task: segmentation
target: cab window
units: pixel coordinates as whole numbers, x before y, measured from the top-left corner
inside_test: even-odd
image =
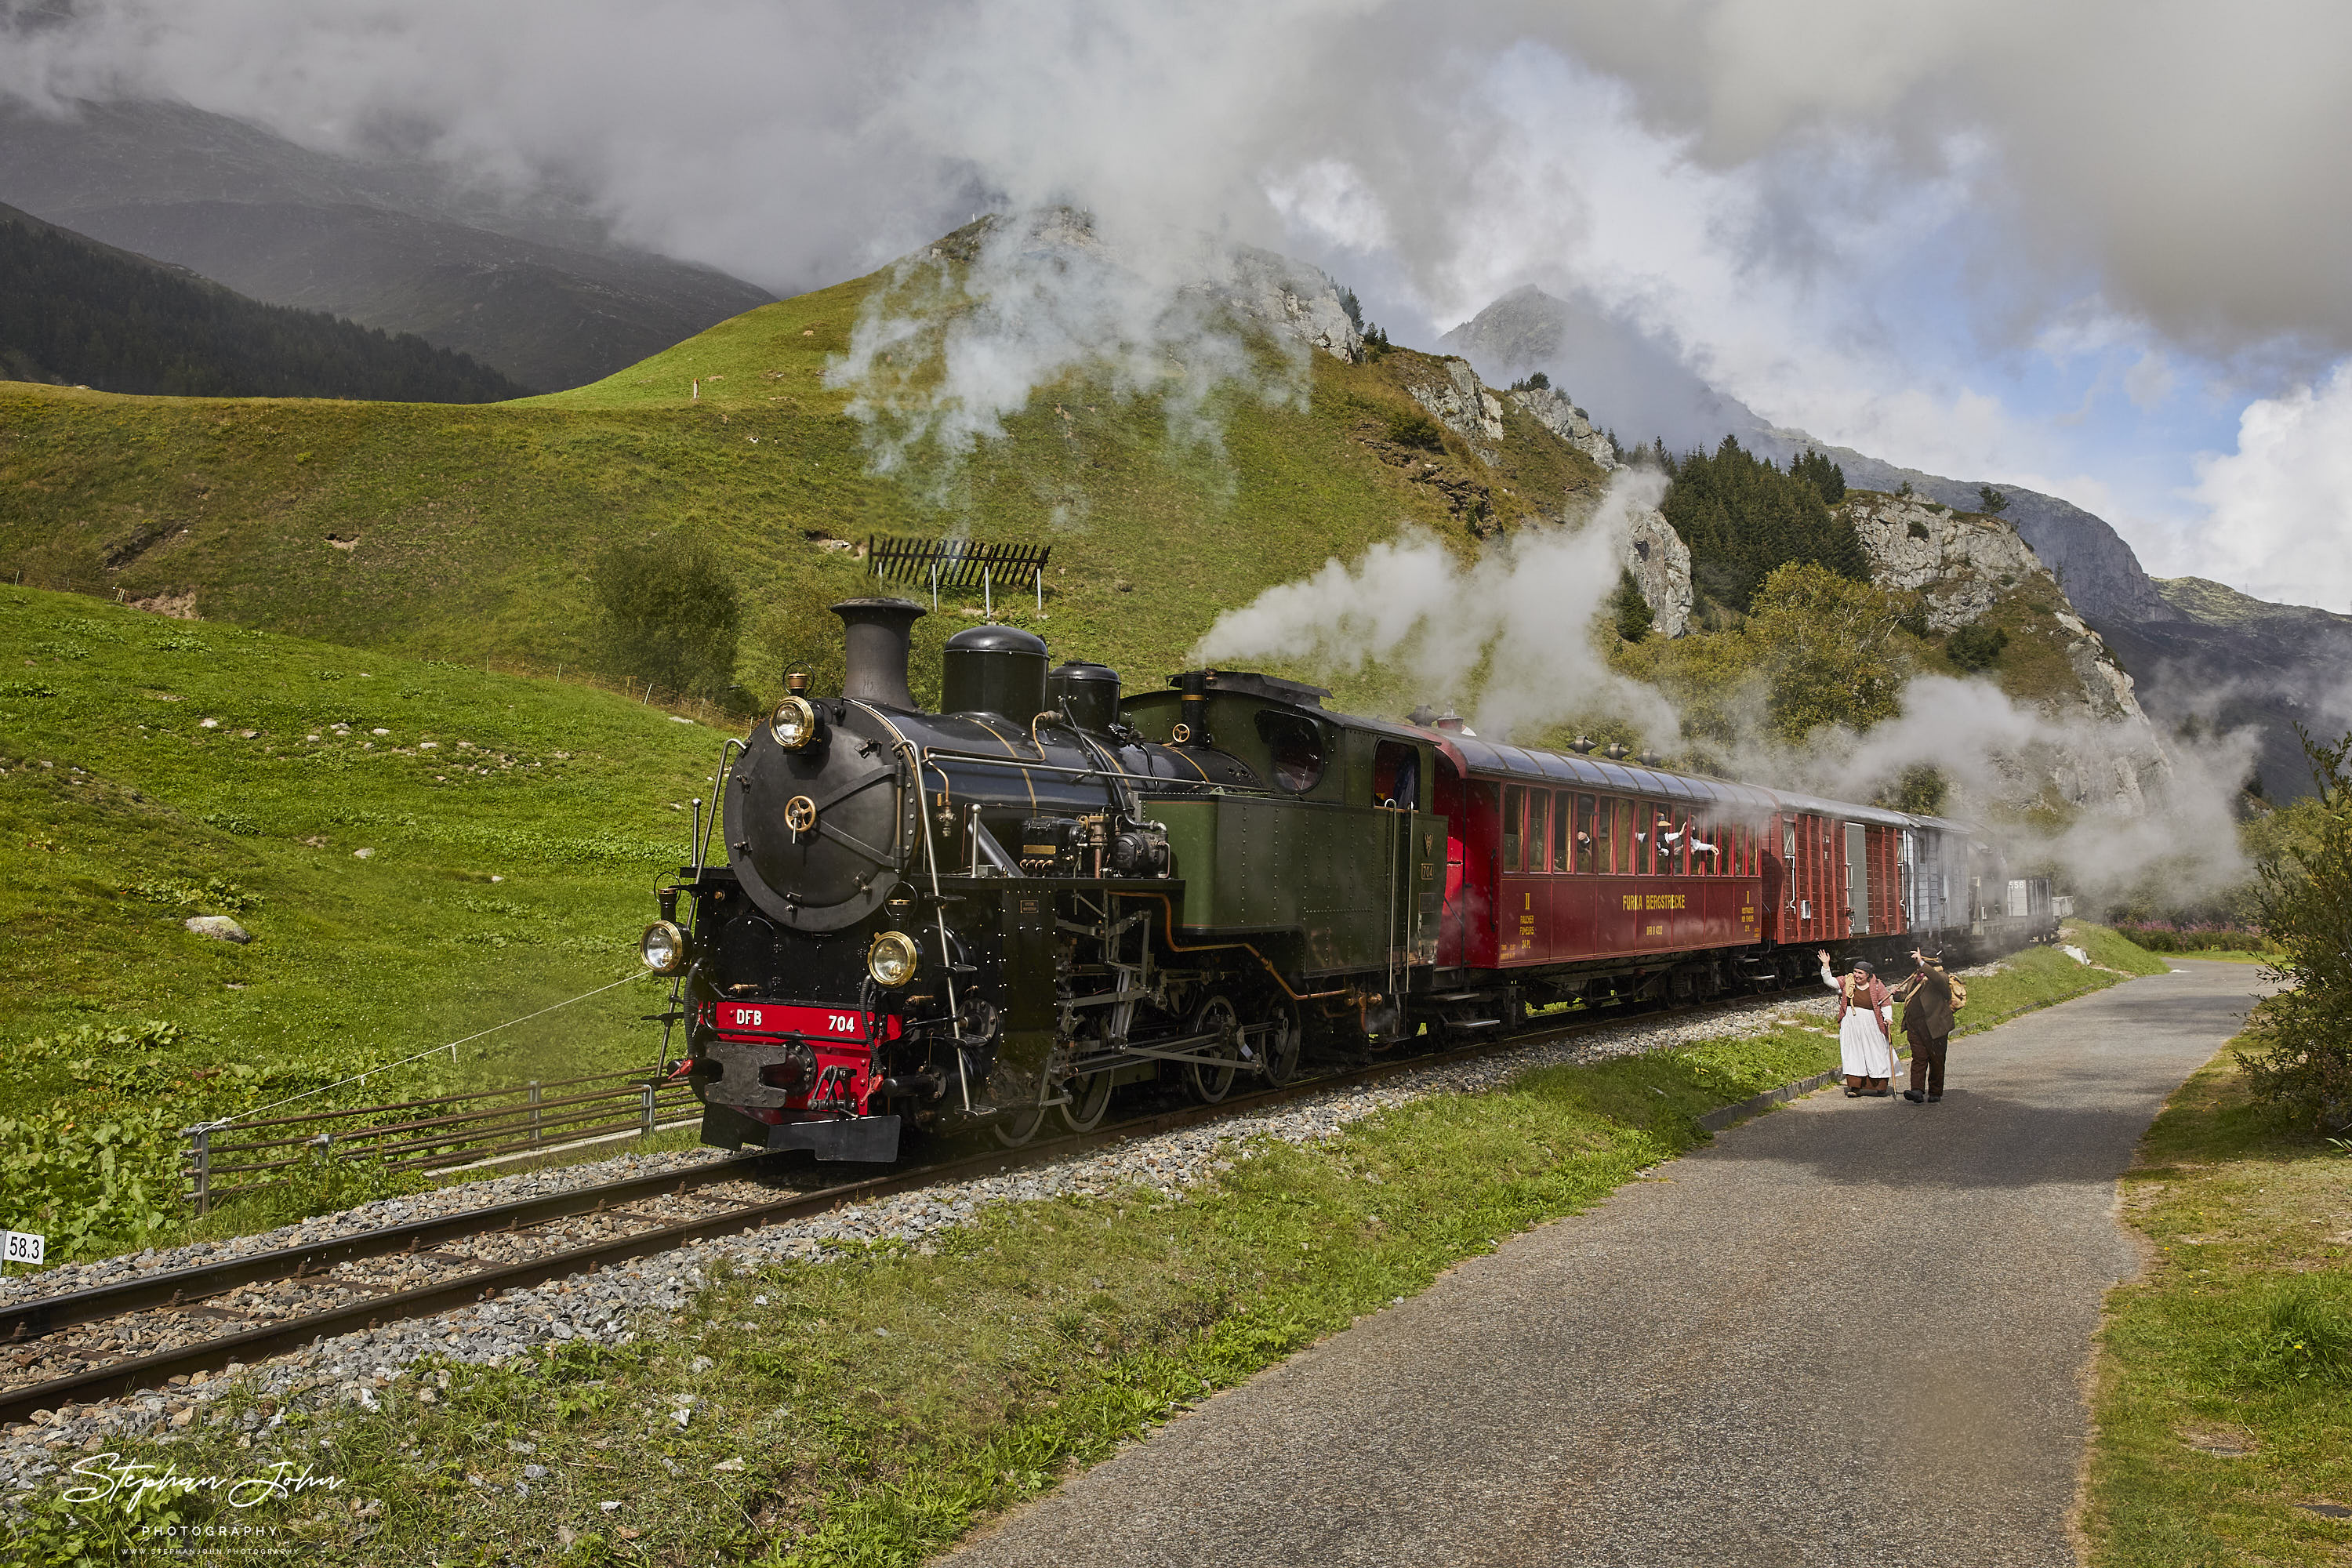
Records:
[[[1302,794],[1313,789],[1322,778],[1327,762],[1320,727],[1298,715],[1262,710],[1256,720],[1259,734],[1269,749],[1272,774],[1276,786],[1289,793]]]

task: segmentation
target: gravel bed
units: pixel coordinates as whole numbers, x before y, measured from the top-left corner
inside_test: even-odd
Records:
[[[1460,1062],[1410,1070],[1376,1085],[1335,1089],[1212,1124],[1113,1143],[1038,1166],[940,1184],[688,1247],[420,1320],[350,1334],[227,1374],[194,1374],[153,1393],[37,1415],[0,1434],[0,1480],[20,1491],[129,1436],[181,1432],[204,1415],[202,1408],[237,1382],[254,1388],[272,1412],[249,1411],[241,1420],[248,1436],[281,1422],[289,1402],[313,1406],[344,1400],[374,1408],[378,1394],[425,1355],[465,1363],[499,1363],[549,1343],[578,1340],[617,1345],[687,1310],[722,1259],[737,1268],[826,1260],[845,1245],[888,1241],[924,1247],[932,1234],[968,1222],[990,1205],[1147,1187],[1171,1198],[1216,1176],[1262,1139],[1301,1144],[1330,1137],[1356,1120],[1432,1095],[1489,1090],[1535,1068],[1643,1054],[1790,1022],[1825,1030],[1836,999],[1824,990],[1756,1000],[1692,1020],[1637,1021]],[[241,1241],[80,1267],[88,1284],[117,1278],[126,1269],[330,1237],[378,1226],[698,1163],[716,1152],[633,1157],[509,1177],[450,1193],[383,1202]],[[583,1216],[562,1226],[584,1240],[604,1221]],[[445,1370],[419,1388],[425,1403],[449,1380]],[[405,1260],[377,1260],[387,1274]],[[656,1213],[652,1199],[632,1206]]]

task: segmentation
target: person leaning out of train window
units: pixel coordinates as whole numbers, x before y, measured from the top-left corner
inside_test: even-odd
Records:
[[[1912,952],[1916,972],[1898,984],[1890,995],[1904,1005],[1904,1028],[1912,1051],[1908,1088],[1902,1098],[1914,1104],[1941,1100],[1948,1037],[1954,1026],[1955,997],[1952,981],[1945,972],[1937,951],[1924,945]]]
[[[1832,975],[1828,950],[1820,949],[1822,981],[1839,994],[1840,1041],[1846,1097],[1887,1097],[1893,1073],[1891,994],[1867,960],[1857,960],[1843,979]]]

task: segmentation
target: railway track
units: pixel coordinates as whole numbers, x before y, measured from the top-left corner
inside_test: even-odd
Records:
[[[1402,1074],[1629,1024],[1717,1011],[1756,999],[1740,999],[1549,1024],[1437,1052],[1373,1062],[1217,1101],[1146,1115],[1095,1131],[974,1152],[879,1175],[779,1194],[764,1182],[776,1156],[751,1155],[450,1215],[13,1303],[0,1310],[0,1423],[22,1422],[37,1411],[120,1397],[179,1378],[259,1361],[335,1336],[455,1310],[562,1278],[589,1274],[689,1245],[941,1183],[1055,1161],[1074,1152],[1222,1119]]]

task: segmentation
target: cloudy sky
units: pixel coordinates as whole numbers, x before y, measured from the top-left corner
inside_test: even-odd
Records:
[[[1421,344],[1522,282],[1586,296],[1674,344],[1685,361],[1769,418],[1912,467],[2052,490],[2109,518],[2158,574],[2208,574],[2266,597],[2352,610],[2352,7],[2257,0],[2223,9],[2165,0],[1668,0],[1452,5],[1363,1],[808,0],[0,0],[0,92],[37,102],[162,95],[255,121],[319,148],[422,154],[490,185],[581,193],[626,237],[790,292],[861,271],[989,207],[1057,199],[1087,205],[1134,245],[1179,227],[1255,240],[1312,258],[1354,286],[1396,340]]]

